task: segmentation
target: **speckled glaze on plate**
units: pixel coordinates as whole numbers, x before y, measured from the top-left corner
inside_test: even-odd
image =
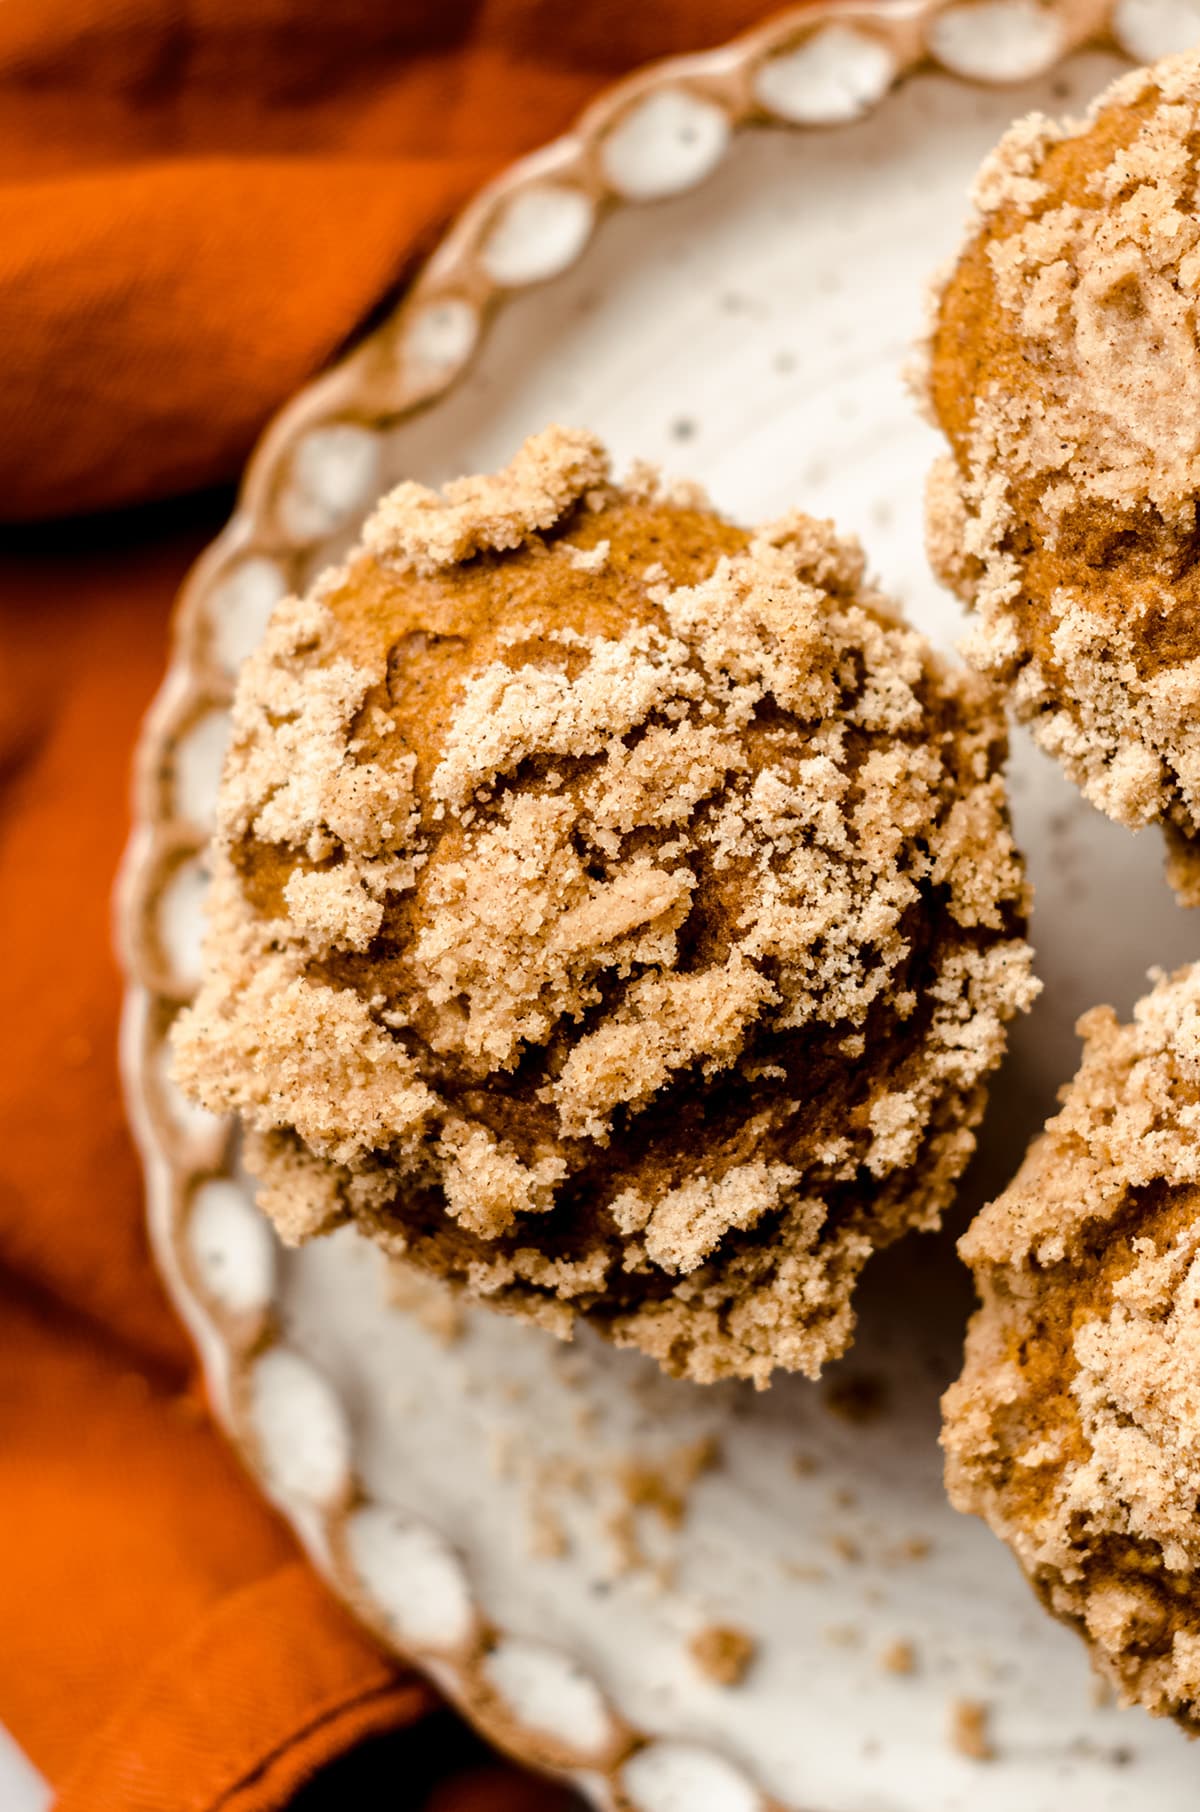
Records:
[[[349,1230],[292,1254],[254,1211],[231,1128],[188,1106],[169,1083],[164,1036],[196,980],[209,832],[235,672],[277,598],[339,554],[378,492],[404,475],[431,482],[503,462],[523,435],[554,418],[596,428],[623,461],[642,454],[706,483],[719,507],[750,520],[798,504],[862,535],[878,575],[941,646],[962,634],[961,612],[930,578],[920,544],[922,480],[937,443],[905,397],[899,370],[920,325],[925,278],[958,242],[973,167],[1017,111],[1077,111],[1131,56],[1145,60],[1200,37],[1197,0],[985,0],[949,7],[881,3],[794,11],[721,50],[644,70],[597,101],[570,135],[516,166],[466,210],[390,320],[282,413],[253,460],[235,518],[185,588],[170,667],[146,728],[119,912],[130,977],[122,1050],[131,1116],[145,1161],[150,1227],[164,1276],[199,1346],[215,1407],[261,1487],[292,1523],[321,1573],[385,1643],[423,1668],[489,1734],[523,1759],[566,1773],[596,1805],[640,1812],[746,1812],[773,1803],[808,1812],[1038,1812],[1192,1808],[1197,1759],[1175,1730],[1095,1703],[1082,1646],[1043,1616],[1004,1549],[944,1504],[936,1442],[938,1393],[956,1371],[970,1291],[947,1234],[911,1237],[867,1268],[856,1347],[825,1381],[699,1390],[586,1336],[573,1346],[475,1309],[448,1345],[425,1310],[393,1301],[379,1255]],[[1075,1016],[1100,999],[1128,1009],[1149,967],[1195,956],[1193,923],[1169,897],[1155,833],[1134,837],[1093,813],[1022,733],[1014,738],[1014,812],[1038,893],[1033,932],[1047,993],[1015,1034],[956,1221],[1006,1180],[1076,1062]],[[690,1486],[683,1526],[629,1503],[629,1468],[672,1473],[698,1441],[719,1457]],[[690,1637],[712,1622],[744,1628],[758,1649],[741,1685],[718,1687],[688,1657]],[[984,1703],[995,1758],[972,1761],[948,1741],[955,1700]],[[896,1642],[912,1645],[911,1673],[883,1664]]]

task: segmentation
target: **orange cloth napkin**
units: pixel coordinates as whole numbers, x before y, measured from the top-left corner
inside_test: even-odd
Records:
[[[140,1175],[126,1133],[114,1061],[120,984],[111,950],[109,890],[126,831],[130,750],[164,658],[170,601],[187,566],[227,513],[230,482],[271,410],[346,341],[405,276],[452,209],[496,166],[559,131],[602,82],[646,58],[721,40],[754,18],[746,0],[322,0],[4,0],[0,27],[0,523],[0,585],[0,1645],[0,1717],[56,1786],[64,1812],[269,1812],[328,1760],[369,1734],[422,1718],[432,1692],[384,1658],[330,1601],[207,1421],[190,1351],[161,1294],[143,1241]],[[562,1795],[498,1764],[438,1788],[438,1812],[549,1809]]]

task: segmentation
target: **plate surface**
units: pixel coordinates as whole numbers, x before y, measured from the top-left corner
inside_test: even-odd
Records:
[[[526,1759],[568,1771],[597,1804],[655,1812],[750,1812],[767,1796],[804,1812],[1045,1812],[1068,1805],[1104,1812],[1193,1807],[1197,1758],[1174,1729],[1098,1704],[1079,1642],[1046,1619],[1000,1544],[944,1503],[937,1438],[939,1393],[957,1370],[970,1290],[951,1243],[970,1209],[1003,1185],[1077,1060],[1076,1015],[1101,999],[1127,1011],[1153,963],[1170,967],[1196,954],[1196,933],[1165,887],[1157,833],[1134,837],[1092,812],[1021,732],[1013,740],[1014,815],[1038,894],[1032,931],[1046,994],[1014,1037],[952,1229],[909,1239],[867,1267],[856,1346],[823,1382],[698,1390],[587,1337],[566,1348],[532,1328],[424,1298],[396,1302],[379,1256],[351,1231],[286,1254],[254,1211],[229,1128],[182,1103],[166,1076],[164,1033],[195,982],[205,880],[201,850],[213,811],[232,675],[277,597],[336,556],[381,488],[403,475],[433,481],[504,462],[522,436],[553,418],[598,429],[621,463],[642,455],[706,483],[718,507],[750,521],[797,504],[862,535],[874,568],[921,628],[949,648],[963,631],[959,606],[933,584],[922,551],[922,481],[938,444],[907,398],[900,371],[920,328],[927,276],[958,243],[973,168],[1018,111],[1078,111],[1124,62],[1102,29],[1099,9],[988,2],[971,8],[808,9],[720,52],[647,71],[596,105],[574,135],[524,163],[467,211],[393,320],[283,414],[254,461],[237,518],[188,583],[172,665],[146,731],[122,908],[131,974],[123,1047],[131,1114],[145,1158],[151,1226],[163,1271],[201,1350],[216,1407],[264,1489],[290,1518],[322,1572],[385,1641],[426,1668],[484,1729]],[[1147,57],[1197,36],[1200,15],[1162,0],[1126,0],[1115,21],[1125,47]],[[744,1630],[757,1651],[741,1684],[720,1687],[690,1657],[690,1640],[714,1623]],[[949,1740],[956,1702],[983,1705],[993,1759],[971,1759]]]

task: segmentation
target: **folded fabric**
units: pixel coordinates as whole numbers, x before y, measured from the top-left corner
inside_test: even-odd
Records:
[[[0,1718],[55,1784],[66,1812],[268,1812],[348,1744],[423,1716],[432,1693],[378,1652],[326,1595],[207,1419],[189,1346],[166,1306],[144,1243],[140,1175],[125,1126],[114,1056],[121,984],[111,949],[110,893],[125,834],[131,747],[165,659],[170,602],[187,566],[230,508],[228,486],[269,414],[394,293],[455,205],[492,169],[561,129],[604,80],[649,57],[718,41],[753,19],[743,0],[584,0],[572,7],[536,0],[4,0],[0,23],[0,521],[0,587],[0,1165]],[[439,1788],[438,1812],[561,1805],[559,1792],[500,1769]]]
[[[110,948],[108,892],[123,835],[130,744],[164,655],[166,607],[184,568],[220,514],[210,503],[203,526],[181,533],[142,518],[128,548],[114,546],[111,529],[70,532],[77,554],[54,557],[63,529],[47,531],[21,555],[0,554],[0,930],[11,956],[0,974],[0,1010],[9,1029],[0,1066],[0,1717],[58,1788],[63,1812],[268,1812],[345,1746],[420,1718],[435,1702],[431,1691],[378,1652],[320,1586],[208,1420],[188,1348],[164,1301],[142,1240],[139,1171],[124,1128],[114,1054],[120,983]],[[481,1806],[480,1792],[518,1812],[547,1812],[563,1803],[558,1792],[499,1768],[488,1778],[445,1782],[444,1812]]]
[[[746,0],[592,0],[568,7],[547,0],[340,0],[8,0],[0,11],[0,381],[0,520],[14,521],[165,497],[232,477],[272,409],[339,346],[410,268],[446,214],[501,162],[561,131],[602,81],[647,58],[720,41],[754,19]]]

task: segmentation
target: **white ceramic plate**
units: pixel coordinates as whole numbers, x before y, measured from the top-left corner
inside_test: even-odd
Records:
[[[123,1049],[132,1116],[146,1161],[151,1227],[166,1278],[200,1348],[218,1413],[324,1573],[381,1637],[425,1668],[480,1725],[524,1758],[567,1771],[598,1804],[655,1812],[750,1812],[766,1795],[803,1812],[1051,1812],[1194,1807],[1198,1761],[1176,1730],[1096,1704],[1082,1647],[1042,1614],[1009,1557],[981,1526],[952,1514],[941,1495],[937,1396],[956,1371],[970,1293],[947,1236],[913,1236],[867,1269],[857,1346],[825,1383],[698,1390],[587,1337],[567,1349],[535,1330],[473,1310],[450,1346],[429,1329],[430,1313],[390,1302],[382,1262],[352,1231],[285,1255],[253,1208],[228,1129],[185,1106],[166,1079],[164,1032],[195,981],[204,869],[232,675],[275,599],[336,554],[385,483],[495,467],[526,433],[554,418],[598,429],[621,461],[643,454],[706,483],[719,507],[750,520],[799,504],[861,534],[882,580],[941,645],[961,634],[959,607],[933,584],[922,553],[922,484],[937,444],[906,398],[900,368],[919,329],[926,276],[957,244],[972,170],[1016,111],[1077,111],[1122,65],[1098,0],[1059,7],[993,0],[970,9],[883,6],[792,14],[726,50],[644,72],[593,107],[576,133],[518,167],[467,211],[398,313],[352,359],[296,399],[255,457],[237,518],[189,582],[174,660],[146,732],[123,910],[131,978]],[[1135,838],[1093,813],[1021,734],[1012,761],[1016,819],[1038,893],[1033,932],[1047,993],[1013,1038],[962,1212],[1004,1183],[1076,1061],[1075,1016],[1100,999],[1128,1009],[1149,968],[1195,955],[1195,931],[1164,886],[1157,834]],[[681,1528],[628,1503],[628,1464],[687,1473],[689,1444],[711,1437],[717,1461],[692,1483]],[[1162,0],[1121,0],[1114,26],[1126,47],[1150,56],[1200,35],[1200,13]],[[745,1629],[758,1651],[742,1685],[715,1686],[688,1657],[690,1637],[713,1621]],[[954,1700],[985,1704],[994,1760],[970,1760],[947,1740]],[[830,1395],[870,1401],[861,1379],[885,1381],[883,1411],[861,1423],[834,1412]],[[896,1641],[912,1644],[914,1672],[887,1672],[880,1657]],[[631,1529],[645,1556],[629,1566]]]

